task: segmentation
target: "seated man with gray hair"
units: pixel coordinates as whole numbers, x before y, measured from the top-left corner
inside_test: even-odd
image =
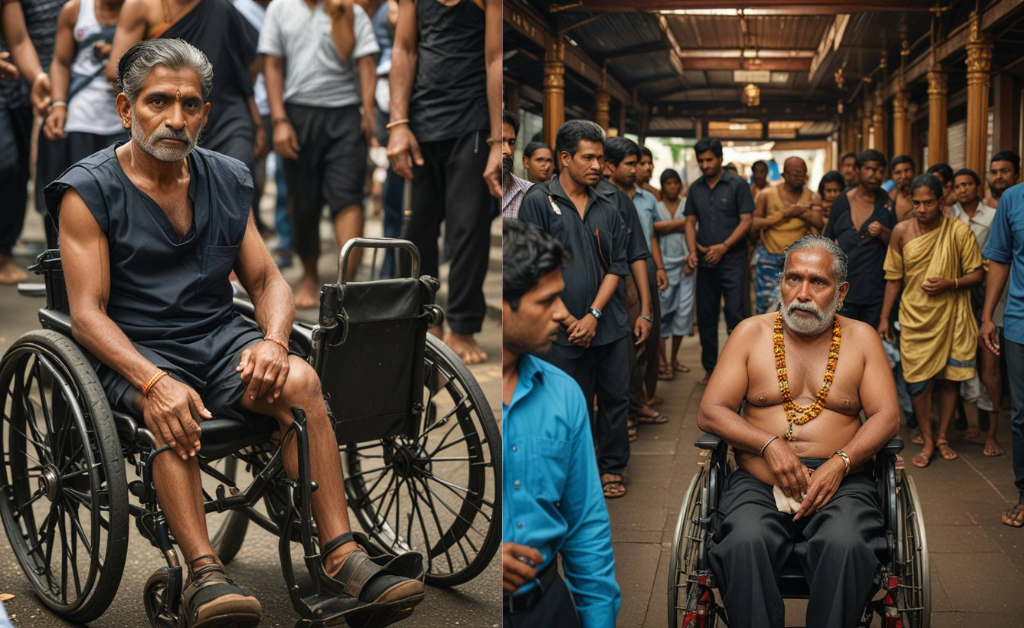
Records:
[[[253,414],[275,417],[283,434],[292,422],[292,406],[306,411],[311,475],[319,486],[312,496],[313,515],[319,531],[320,558],[330,581],[327,593],[342,598],[349,608],[386,606],[369,625],[384,626],[406,615],[425,596],[422,582],[396,575],[393,563],[370,558],[359,546],[366,538],[351,534],[338,449],[315,369],[288,349],[294,314],[291,290],[280,274],[254,225],[250,210],[253,186],[247,167],[239,161],[196,146],[209,112],[213,69],[203,53],[180,39],[151,39],[132,47],[119,59],[117,112],[130,137],[75,164],[45,190],[49,216],[59,225],[59,245],[66,281],[74,337],[93,357],[93,365],[113,409],[142,417],[160,452],[153,462],[153,477],[159,502],[190,571],[182,595],[182,615],[187,626],[256,626],[263,614],[258,600],[227,577],[208,537],[198,458],[202,421],[216,416],[243,420]],[[233,312],[229,274],[234,270],[255,304],[255,325]],[[289,477],[297,477],[297,454],[294,441],[284,447],[284,468]]]
[[[836,314],[848,290],[846,255],[829,239],[808,234],[786,248],[780,280],[781,309],[744,320],[730,336],[701,401],[697,425],[706,432],[716,434],[732,446],[739,469],[731,473],[720,502],[716,532],[709,546],[710,563],[722,591],[731,627],[783,627],[785,608],[776,576],[794,551],[811,585],[806,624],[810,627],[855,626],[870,596],[873,577],[886,553],[884,523],[873,479],[863,466],[900,430],[895,384],[878,333],[868,325]]]

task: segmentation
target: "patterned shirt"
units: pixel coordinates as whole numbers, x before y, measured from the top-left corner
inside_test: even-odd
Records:
[[[503,174],[502,185],[502,219],[517,219],[522,201],[527,191],[533,184],[530,182],[519,178],[510,172]]]
[[[43,71],[48,71],[53,57],[58,17],[66,0],[20,0],[29,37],[38,55]],[[0,81],[0,105],[12,109],[17,109],[30,106],[29,94],[30,88],[23,78],[16,81]],[[3,45],[0,50],[7,50],[7,46]]]

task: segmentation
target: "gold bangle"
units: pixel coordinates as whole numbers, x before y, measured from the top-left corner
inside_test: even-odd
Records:
[[[161,370],[156,373],[142,388],[142,393],[146,398],[148,395],[151,390],[159,380],[169,374],[166,372]]]
[[[954,280],[955,286],[955,290],[957,290],[959,289],[958,282],[958,278],[955,278]]]
[[[284,342],[269,335],[265,335],[264,340],[274,343],[280,346],[290,353],[290,349],[288,345]]]
[[[833,456],[838,455],[841,457],[844,462],[845,466],[845,472],[844,477],[848,475],[850,471],[851,467],[851,461],[847,453],[841,450],[838,450],[834,452]]]
[[[409,124],[410,120],[408,119],[401,119],[389,123],[385,125],[385,130],[389,130],[397,126]]]

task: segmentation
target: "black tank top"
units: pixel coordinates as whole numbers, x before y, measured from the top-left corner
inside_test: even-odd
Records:
[[[66,189],[75,188],[108,238],[110,262],[110,293],[106,312],[132,341],[157,348],[162,345],[175,346],[184,359],[200,363],[209,356],[188,354],[191,343],[199,350],[202,339],[234,318],[229,277],[247,226],[253,187],[248,169],[240,161],[198,147],[189,156],[191,172],[189,191],[193,206],[193,224],[184,237],[179,238],[160,206],[131,182],[118,161],[114,150],[125,142],[119,142],[75,164],[45,189],[46,207],[54,225],[59,225],[60,202]]]
[[[436,0],[416,0],[418,35],[418,59],[410,109],[411,128],[420,142],[438,141],[455,138],[477,131],[489,132],[490,127],[487,98],[485,56],[485,30],[484,11],[471,0],[463,0],[451,7],[446,7]]]

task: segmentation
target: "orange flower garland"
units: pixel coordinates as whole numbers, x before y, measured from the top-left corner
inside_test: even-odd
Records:
[[[790,393],[786,363],[782,313],[780,311],[776,316],[774,325],[773,338],[775,361],[780,390],[789,425],[786,436],[786,440],[793,441],[797,440],[793,434],[793,424],[802,425],[817,417],[822,411],[833,381],[838,360],[841,341],[841,330],[838,317],[834,318],[833,332],[828,357],[824,379],[813,403],[808,406],[801,406],[794,403]]]

